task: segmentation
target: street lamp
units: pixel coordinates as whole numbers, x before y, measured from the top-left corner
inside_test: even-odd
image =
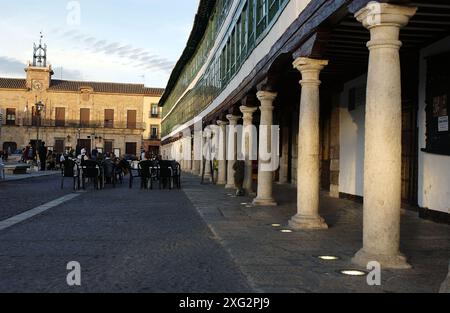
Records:
[[[43,111],[45,107],[45,105],[41,102],[43,101],[40,101],[35,104],[35,109],[37,120],[37,147],[38,149],[40,145],[39,138],[39,129],[41,122],[41,114]]]

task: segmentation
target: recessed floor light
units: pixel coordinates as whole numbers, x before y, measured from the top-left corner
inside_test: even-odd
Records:
[[[279,231],[282,233],[292,233],[293,231],[292,230],[284,229]]]
[[[347,276],[366,276],[367,274],[366,272],[359,270],[349,269],[351,270],[340,270],[339,273],[340,273]]]
[[[247,203],[241,203],[241,205],[247,205]]]
[[[340,258],[336,256],[324,255],[320,256],[317,257],[320,259],[326,261],[332,261],[339,260]]]
[[[271,224],[272,227],[281,227],[281,224],[278,224],[274,223],[276,224]]]

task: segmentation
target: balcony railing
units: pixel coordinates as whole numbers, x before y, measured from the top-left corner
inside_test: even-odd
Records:
[[[94,121],[84,122],[72,120],[60,121],[62,120],[56,120],[42,119],[39,124],[38,120],[26,119],[20,119],[16,121],[15,125],[2,125],[5,126],[13,126],[36,127],[39,125],[39,127],[54,127],[77,128],[86,129],[90,128],[101,129],[118,129],[141,130],[146,130],[146,123],[141,122],[139,123],[133,123],[114,121]]]
[[[150,138],[150,140],[159,140],[162,138],[158,135],[151,135]]]

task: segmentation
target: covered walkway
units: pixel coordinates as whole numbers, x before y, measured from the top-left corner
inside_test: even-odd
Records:
[[[363,209],[361,204],[353,201],[333,198],[321,193],[320,211],[330,229],[321,231],[295,231],[286,234],[280,231],[289,228],[286,223],[296,211],[296,186],[274,184],[274,195],[279,207],[256,207],[251,204],[253,199],[249,197],[236,198],[231,191],[218,186],[208,185],[200,185],[198,177],[190,175],[184,178],[184,191],[218,238],[227,249],[255,289],[264,292],[437,292],[448,273],[448,261],[450,257],[450,226],[431,222],[419,218],[416,212],[402,210],[401,235],[401,248],[407,256],[413,269],[405,271],[383,269],[381,286],[372,287],[367,284],[366,277],[350,277],[341,275],[338,270],[355,268],[351,261],[354,254],[361,246],[362,240]],[[337,261],[322,261],[316,257],[321,255],[328,255],[340,257]],[[282,224],[273,228],[272,224]]]

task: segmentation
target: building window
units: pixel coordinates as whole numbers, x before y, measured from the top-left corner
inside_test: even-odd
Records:
[[[156,125],[152,125],[151,128],[151,139],[159,139],[159,127]]]
[[[135,143],[127,142],[126,145],[126,154],[129,155],[133,155],[133,156],[137,155],[137,143]]]
[[[16,126],[16,109],[12,108],[7,108],[6,111],[6,125]]]
[[[83,127],[89,127],[90,121],[90,109],[83,108],[81,109],[80,110],[80,126]]]
[[[104,127],[107,128],[114,128],[114,110],[110,109],[105,109],[104,114]],[[112,152],[111,150],[110,152]]]
[[[56,108],[55,113],[55,126],[58,127],[65,127],[65,108]]]
[[[64,153],[65,144],[65,140],[63,139],[55,139],[54,150],[53,152],[58,153]]]
[[[450,74],[445,66],[441,65],[447,63],[450,57],[450,52],[434,56],[428,58],[428,67],[426,93],[426,147],[425,152],[446,155],[450,155],[450,139],[449,118],[450,106],[449,102],[450,94]]]
[[[130,129],[136,129],[137,127],[136,120],[137,115],[137,111],[135,110],[128,110],[127,113],[127,128]]]
[[[159,118],[159,108],[158,104],[152,104],[151,107],[151,118]]]
[[[262,34],[265,29],[267,25],[267,1],[269,0],[256,0],[257,21],[257,37],[261,34]]]
[[[107,153],[113,153],[113,141],[111,140],[105,140],[104,143],[104,152]]]

